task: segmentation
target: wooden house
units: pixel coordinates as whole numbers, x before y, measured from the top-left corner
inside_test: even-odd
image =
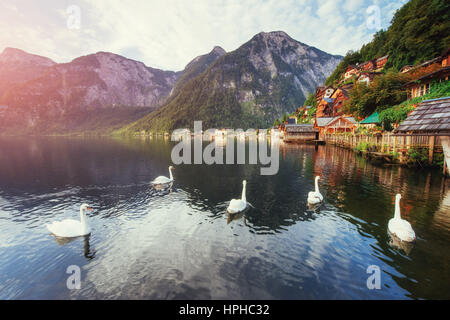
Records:
[[[359,65],[359,69],[362,71],[369,71],[374,70],[376,66],[376,62],[373,60],[369,60]]]
[[[287,124],[284,129],[283,142],[302,142],[314,140],[317,140],[318,134],[318,130],[314,128],[313,124]]]
[[[371,129],[372,129],[381,124],[381,121],[380,121],[378,112],[375,112],[359,123],[361,127],[362,126]]]
[[[335,117],[336,116],[342,115],[343,113],[342,109],[344,101],[349,99],[349,95],[348,91],[342,88],[338,88],[333,94],[331,98],[332,100],[333,98],[333,106],[331,116]]]
[[[376,77],[382,74],[381,72],[363,72],[358,76],[357,81],[359,83],[363,83],[367,85],[373,81],[375,77]]]
[[[375,70],[377,71],[381,71],[384,67],[388,60],[389,56],[390,55],[386,55],[377,59],[376,58],[375,65]]]
[[[443,98],[426,100],[421,103],[400,125],[394,132],[398,134],[406,134],[429,137],[429,161],[432,161],[435,142],[437,137],[442,144],[445,158],[444,166],[447,168],[447,171],[450,175],[450,97],[445,97]]]
[[[314,127],[319,130],[319,139],[323,139],[325,134],[347,133],[354,133],[358,125],[355,119],[352,117],[336,116],[338,117],[328,117],[316,118],[315,122]]]
[[[329,98],[333,93],[335,89],[333,87],[329,86],[323,86],[317,88],[315,94],[315,99],[318,104],[323,98]]]
[[[404,86],[407,88],[408,98],[409,99],[425,95],[425,94],[429,93],[433,82],[440,82],[449,80],[450,70],[450,66],[446,66],[437,70],[424,75],[417,79],[409,82]]]
[[[352,77],[353,76],[358,76],[359,72],[359,68],[355,65],[349,65],[346,70],[344,74],[344,80],[346,80]]]
[[[335,101],[331,98],[323,98],[319,103],[317,106],[316,111],[316,115],[317,117],[321,117],[332,116],[333,112],[333,103]]]

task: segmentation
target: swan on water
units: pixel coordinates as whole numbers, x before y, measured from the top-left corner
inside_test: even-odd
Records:
[[[62,221],[55,221],[50,224],[46,224],[47,229],[53,234],[58,237],[68,238],[72,238],[76,237],[83,236],[90,234],[91,232],[90,228],[87,222],[86,212],[87,210],[92,211],[92,208],[86,204],[82,204],[80,208],[80,221],[75,220],[71,219],[67,219]]]
[[[243,186],[242,195],[241,199],[233,199],[231,200],[227,209],[228,212],[232,214],[244,211],[247,207],[248,204],[246,200],[246,180],[243,180]]]
[[[154,186],[162,185],[172,183],[174,179],[173,180],[172,169],[174,169],[174,167],[173,166],[169,166],[169,175],[170,177],[168,178],[164,176],[160,176],[155,179],[151,182]]]
[[[397,194],[396,196],[395,209],[394,218],[390,219],[388,224],[388,228],[389,232],[398,238],[402,241],[412,242],[416,239],[414,230],[412,228],[409,222],[401,218],[400,207],[401,194]]]
[[[321,203],[323,201],[323,197],[320,192],[319,190],[318,181],[320,180],[320,176],[316,176],[315,181],[315,191],[313,191],[309,192],[307,202],[308,200],[308,203],[313,205]]]

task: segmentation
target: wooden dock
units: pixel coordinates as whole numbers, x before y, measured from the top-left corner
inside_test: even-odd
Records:
[[[401,163],[406,160],[409,150],[413,148],[428,149],[428,161],[431,165],[436,154],[443,153],[445,158],[444,165],[448,168],[450,159],[450,146],[448,136],[444,136],[424,134],[420,135],[416,134],[403,134],[383,133],[385,134],[364,135],[352,134],[354,135],[342,134],[333,134],[323,136],[326,143],[352,149],[363,143],[377,151],[370,151],[366,154],[376,158],[382,158],[391,159],[396,156]],[[448,151],[445,154],[443,145],[447,146]]]

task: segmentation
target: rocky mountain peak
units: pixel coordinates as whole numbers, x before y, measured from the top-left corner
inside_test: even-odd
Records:
[[[211,52],[209,53],[214,53],[220,56],[224,55],[225,53],[226,55],[226,51],[223,48],[219,46],[215,46]]]
[[[0,63],[23,63],[38,64],[42,66],[51,66],[57,63],[48,58],[28,53],[20,49],[8,47],[3,50],[4,51],[0,55]]]

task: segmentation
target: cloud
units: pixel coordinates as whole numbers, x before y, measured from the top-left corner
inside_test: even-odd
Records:
[[[59,62],[69,61],[78,56],[101,51],[108,51],[124,55],[130,58],[142,61],[149,66],[171,70],[180,70],[195,57],[210,51],[216,44],[228,51],[234,50],[257,33],[263,31],[283,30],[295,39],[333,54],[344,54],[350,49],[358,49],[364,43],[370,41],[374,31],[366,28],[366,8],[374,4],[379,6],[381,14],[381,27],[387,27],[394,13],[405,1],[400,1],[328,0],[321,0],[314,2],[303,0],[192,0],[188,2],[181,0],[162,0],[125,2],[117,0],[97,0],[93,2],[85,0],[44,0],[37,2],[17,0],[13,3],[0,3],[0,29],[8,31],[0,33],[0,50],[8,46],[20,48],[30,52],[47,56]],[[81,16],[80,29],[69,29],[66,24],[69,17],[67,9],[70,5],[79,6]]]

